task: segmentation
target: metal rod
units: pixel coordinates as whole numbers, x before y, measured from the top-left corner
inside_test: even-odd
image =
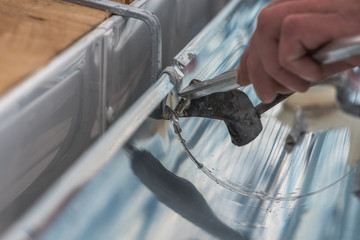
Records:
[[[291,94],[287,94],[285,95],[281,94],[277,95],[277,96],[272,102],[268,103],[264,103],[262,102],[255,107],[255,109],[257,113],[259,116],[276,105],[284,100],[293,94],[292,92]]]
[[[151,12],[147,10],[142,9],[119,3],[106,0],[99,1],[97,0],[66,0],[66,1],[101,10],[109,11],[113,14],[125,17],[134,18],[143,21],[147,26],[149,30],[151,43],[150,50],[151,55],[150,59],[151,71],[151,82],[155,83],[162,69],[162,35],[160,22],[156,15]]]

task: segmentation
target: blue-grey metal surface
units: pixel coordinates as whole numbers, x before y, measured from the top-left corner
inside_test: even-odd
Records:
[[[0,103],[0,192],[0,230],[4,230],[7,225],[17,217],[65,170],[90,144],[101,133],[100,128],[102,119],[101,112],[100,91],[103,80],[101,75],[102,33],[98,29],[73,47],[71,52],[64,53],[55,60],[46,68],[40,71],[2,99]]]
[[[337,85],[337,100],[339,101],[341,109],[348,113],[358,117],[360,116],[360,83],[359,78],[360,72],[360,68],[355,68],[353,69],[345,72],[342,76],[342,81],[338,84]]]
[[[21,84],[0,99],[0,232],[2,232],[34,202],[107,128],[109,122],[119,116],[150,87],[150,37],[146,26],[138,20],[130,20],[117,16],[113,16],[53,60],[46,67],[27,79]],[[163,61],[167,64],[171,63],[170,55],[174,56],[216,13],[227,2],[216,0],[200,0],[195,2],[188,0],[167,0],[155,1],[139,0],[132,3],[133,6],[149,9],[159,16],[164,35],[163,42]],[[184,32],[180,36],[174,29],[180,29]],[[195,24],[191,28],[187,28],[192,20]],[[200,8],[205,14],[197,14]],[[185,20],[177,16],[184,16]],[[110,109],[114,112],[112,117]],[[171,13],[167,9],[172,9]]]
[[[145,47],[149,47],[150,39],[148,35],[144,34],[148,31],[145,25],[136,20],[128,19],[125,23],[121,17],[113,17],[114,24],[106,33],[106,47],[105,51],[107,62],[104,71],[108,80],[106,86],[106,105],[113,107],[115,117],[119,116],[127,110],[129,106],[135,102],[150,86],[151,82],[148,77],[150,74],[150,52],[143,49]],[[154,12],[161,22],[163,39],[163,57],[162,61],[164,67],[171,64],[173,58],[184,46],[188,42],[194,38],[194,37],[228,0],[168,0],[166,1],[144,1],[140,3],[141,7]]]
[[[132,137],[101,170],[97,164],[107,160],[107,155],[98,157],[92,148],[80,160],[32,210],[7,235],[8,239],[56,239],[60,236],[65,239],[272,239],[360,239],[360,202],[358,197],[359,185],[359,172],[356,167],[360,158],[359,149],[360,119],[343,113],[334,105],[304,107],[303,111],[308,123],[308,131],[291,151],[286,151],[285,141],[292,128],[292,123],[297,109],[287,103],[266,113],[262,118],[264,130],[251,144],[239,148],[231,144],[226,127],[222,122],[206,119],[180,119],[182,134],[190,151],[210,172],[215,179],[211,179],[193,164],[174,131],[169,121],[148,118]],[[194,39],[175,59],[182,59],[183,53],[192,53],[197,56],[183,68],[185,75],[181,85],[186,86],[192,78],[206,79],[235,68],[254,28],[257,13],[269,1],[234,0],[221,12],[219,16]],[[94,146],[101,149],[102,143],[109,144],[108,139],[114,132],[110,129]],[[244,89],[255,105],[259,101],[251,86]],[[92,180],[81,183],[77,180],[93,173]],[[159,93],[159,88],[148,90],[145,95]],[[137,108],[142,101],[132,106],[128,113]],[[227,183],[230,189],[225,188],[223,183]]]

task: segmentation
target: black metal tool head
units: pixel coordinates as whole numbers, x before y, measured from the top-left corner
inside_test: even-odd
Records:
[[[243,92],[237,89],[226,92],[215,93],[199,98],[191,100],[191,101],[185,109],[178,109],[183,108],[185,99],[181,99],[175,111],[179,113],[179,117],[201,117],[222,120],[225,122],[231,137],[232,143],[238,146],[246,145],[256,138],[262,130],[262,125],[258,114],[248,96]]]

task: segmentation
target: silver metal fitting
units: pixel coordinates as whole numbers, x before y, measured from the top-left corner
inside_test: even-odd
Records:
[[[97,9],[109,11],[113,14],[125,17],[134,18],[144,22],[147,26],[149,30],[151,42],[150,50],[151,54],[150,62],[151,66],[151,82],[155,83],[162,68],[162,35],[160,22],[156,15],[151,12],[150,11],[111,1],[105,0],[100,1],[96,0],[66,0],[66,1]]]

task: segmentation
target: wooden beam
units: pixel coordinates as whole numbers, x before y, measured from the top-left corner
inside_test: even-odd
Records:
[[[0,0],[0,96],[29,75],[47,64],[55,56],[107,18],[111,15],[107,12],[85,7],[59,0]]]

